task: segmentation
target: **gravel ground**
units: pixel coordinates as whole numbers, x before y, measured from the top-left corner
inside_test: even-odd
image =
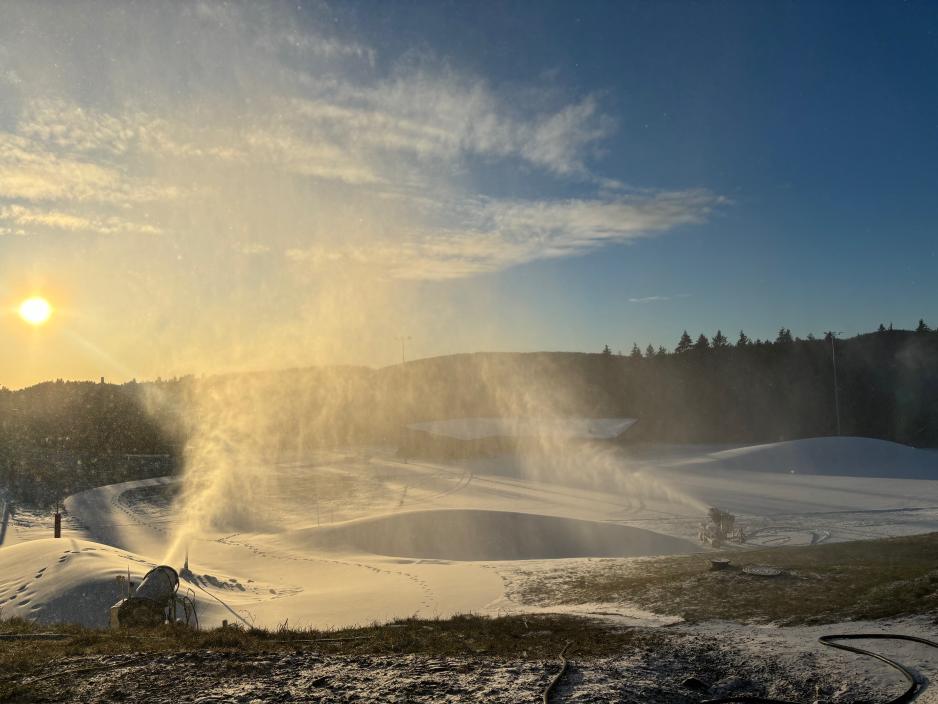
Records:
[[[422,656],[341,656],[302,652],[254,653],[194,651],[157,655],[128,655],[65,658],[44,669],[41,680],[27,677],[28,693],[19,701],[193,703],[226,702],[379,702],[383,703],[426,702],[539,702],[545,685],[558,670],[560,661],[479,657],[437,658]],[[887,672],[864,678],[841,659],[827,657],[787,639],[789,651],[783,654],[758,639],[739,638],[735,643],[722,643],[717,632],[677,631],[667,637],[667,647],[636,651],[627,656],[578,660],[572,652],[570,667],[551,701],[557,702],[620,702],[630,704],[690,704],[725,694],[753,694],[814,703],[819,686],[822,702],[879,702],[901,692],[901,681]],[[690,676],[702,681],[696,690],[684,683]]]

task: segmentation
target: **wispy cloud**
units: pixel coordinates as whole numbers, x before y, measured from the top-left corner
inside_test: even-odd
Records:
[[[404,279],[445,280],[492,272],[539,260],[581,255],[607,244],[620,244],[704,220],[721,199],[706,191],[687,191],[628,197],[613,201],[576,199],[557,201],[480,200],[461,205],[451,204],[447,211],[456,215],[456,227],[431,230],[418,233],[393,233],[399,235],[363,246],[324,246],[317,244],[305,249],[295,247],[286,253],[290,259],[318,265],[341,263],[378,266],[390,277]]]
[[[677,294],[675,295],[656,295],[643,297],[629,298],[627,302],[639,304],[646,303],[661,302],[690,297],[690,294]]]
[[[106,235],[129,233],[152,235],[160,234],[160,228],[148,223],[134,221],[114,216],[98,217],[86,217],[72,213],[48,209],[32,209],[17,205],[0,206],[0,223],[15,227],[18,234],[24,234],[31,228],[37,228],[76,232],[90,232]]]
[[[49,83],[28,57],[43,50],[67,67],[90,61],[102,31],[119,43],[134,33],[110,25],[68,42],[30,47],[13,31],[18,21],[45,21],[15,8],[0,14],[0,39],[11,65],[0,88],[18,108],[0,129],[0,228],[21,235],[80,230],[105,234],[165,234],[182,250],[213,237],[241,256],[279,251],[293,264],[375,267],[390,279],[445,280],[492,272],[540,260],[570,257],[705,221],[725,200],[705,190],[637,191],[599,172],[597,158],[617,124],[595,94],[558,98],[547,89],[538,101],[509,101],[487,80],[425,55],[383,65],[378,49],[306,24],[266,7],[202,2],[183,8],[181,18],[172,21],[139,5],[140,24],[148,29],[142,46],[113,47],[135,58],[128,68],[114,67],[106,78],[122,99],[35,88]],[[539,178],[576,186],[577,198],[534,199],[489,193],[474,170],[477,161],[506,172],[534,173]],[[159,71],[146,62],[161,56]]]

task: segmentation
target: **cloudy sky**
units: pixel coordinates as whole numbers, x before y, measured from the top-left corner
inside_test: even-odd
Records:
[[[15,387],[54,377],[123,379],[317,363],[391,364],[405,335],[410,356],[481,350],[627,350],[633,342],[673,345],[682,330],[767,336],[783,324],[798,334],[833,329],[853,333],[887,321],[906,328],[921,316],[938,321],[938,165],[938,8],[928,3],[700,2],[475,3],[418,2],[268,3],[39,3],[13,0],[0,6],[0,330],[0,384]],[[48,297],[57,311],[48,325],[30,329],[15,314],[20,301],[33,294]]]

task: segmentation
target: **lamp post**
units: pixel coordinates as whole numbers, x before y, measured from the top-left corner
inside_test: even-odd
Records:
[[[405,463],[408,462],[406,448],[406,433],[403,412],[400,421],[400,430],[399,451]],[[401,369],[402,383],[406,385],[407,382],[405,373],[406,369],[405,342],[411,340],[410,336],[401,335],[395,338],[400,342],[401,348],[402,370]]]
[[[406,363],[405,354],[405,342],[411,340],[411,336],[397,336],[395,339],[399,341],[401,346],[401,351],[402,367]]]

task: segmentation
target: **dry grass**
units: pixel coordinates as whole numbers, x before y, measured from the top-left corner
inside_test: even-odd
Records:
[[[901,615],[938,612],[938,533],[918,536],[799,547],[786,547],[656,559],[630,565],[616,560],[593,561],[572,573],[559,571],[527,575],[513,589],[512,597],[531,604],[559,603],[568,604],[599,602],[633,604],[659,613],[678,615],[690,621],[717,619],[788,624],[833,622],[851,619],[896,617]],[[749,576],[741,568],[752,565],[768,565],[784,570],[784,575],[772,578]],[[709,571],[709,558],[724,557],[732,560],[733,570]]]
[[[604,624],[573,617],[539,615],[492,618],[467,615],[445,620],[405,619],[390,624],[329,631],[283,627],[275,630],[247,629],[232,626],[204,631],[168,626],[151,630],[98,630],[69,625],[43,626],[17,619],[0,622],[0,634],[56,633],[68,636],[62,640],[36,640],[0,641],[0,701],[17,700],[29,701],[31,686],[29,680],[67,657],[139,653],[154,655],[162,653],[207,650],[234,651],[244,653],[298,650],[348,655],[387,655],[424,654],[436,657],[483,656],[540,659],[554,658],[568,640],[579,658],[618,654],[651,647],[663,638],[655,633],[628,629],[613,629]]]

